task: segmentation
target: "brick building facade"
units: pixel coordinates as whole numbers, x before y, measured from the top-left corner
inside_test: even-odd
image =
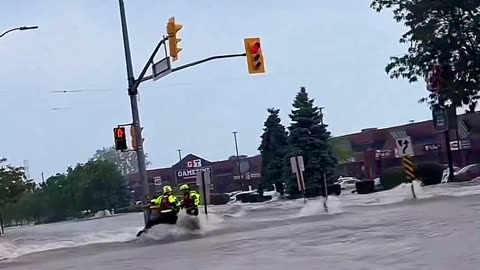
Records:
[[[211,171],[212,180],[211,191],[215,193],[223,193],[238,190],[248,190],[249,186],[254,189],[257,187],[261,179],[261,167],[262,161],[260,155],[251,157],[241,156],[238,163],[236,156],[232,157],[227,160],[217,161],[210,161],[190,153],[172,167],[147,170],[149,189],[152,195],[159,194],[165,185],[169,185],[177,188],[181,185],[187,183],[195,187],[196,179],[196,174],[198,170]],[[143,187],[138,173],[129,176],[129,182],[133,190],[135,200],[142,200]]]
[[[343,136],[339,137],[342,150],[353,153],[353,159],[348,163],[340,164],[339,169],[341,174],[354,176],[364,179],[371,179],[379,176],[383,169],[401,165],[401,159],[396,151],[396,138],[410,136],[414,147],[415,156],[414,158],[415,162],[423,162],[432,161],[446,164],[448,160],[447,158],[445,136],[443,132],[439,132],[434,129],[432,121],[428,121],[418,122],[389,128],[379,129],[375,128],[365,129],[358,133]],[[455,166],[462,167],[469,164],[480,162],[480,112],[475,113],[460,115],[455,120],[449,120],[452,155],[453,161]]]
[[[360,179],[372,179],[379,176],[384,169],[396,166],[401,166],[401,159],[396,151],[396,138],[410,136],[414,147],[415,157],[415,162],[424,162],[431,161],[446,164],[447,158],[444,133],[436,131],[431,120],[421,122],[411,123],[404,125],[381,129],[375,128],[365,129],[358,133],[337,137],[337,147],[352,154],[352,158],[348,163],[338,164],[338,175],[354,176]],[[227,160],[211,162],[193,154],[189,154],[172,167],[148,170],[148,180],[151,193],[159,193],[164,185],[170,185],[176,187],[184,183],[195,183],[197,170],[210,170],[212,174],[212,184],[211,191],[215,193],[221,193],[239,190],[247,190],[250,185],[254,190],[261,181],[261,172],[262,160],[260,154],[252,157],[241,156],[239,166],[236,157],[232,157]],[[469,164],[480,162],[480,112],[469,114],[459,115],[455,121],[449,121],[451,128],[450,132],[452,155],[455,166],[462,167]],[[136,200],[141,200],[142,186],[138,173],[129,176],[129,181],[134,191]]]

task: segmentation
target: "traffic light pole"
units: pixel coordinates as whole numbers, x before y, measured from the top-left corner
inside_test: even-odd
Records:
[[[144,200],[148,203],[149,189],[148,180],[146,168],[145,155],[143,147],[143,140],[140,127],[140,119],[138,107],[137,96],[138,91],[137,90],[138,85],[135,80],[133,73],[133,68],[130,49],[126,19],[124,4],[123,0],[119,0],[120,13],[122,28],[123,39],[125,54],[127,72],[128,86],[128,93],[130,97],[132,116],[133,124],[136,135],[136,140],[137,146],[136,151],[138,164],[138,168],[140,177],[144,190]],[[148,220],[146,213],[145,215],[145,225]]]
[[[170,37],[166,36],[158,43],[137,79],[135,79],[133,72],[133,66],[131,56],[126,19],[124,3],[124,0],[119,0],[120,14],[124,46],[128,84],[128,93],[130,97],[133,125],[136,136],[136,149],[139,173],[144,190],[144,196],[145,202],[148,202],[149,190],[147,172],[146,168],[145,155],[143,147],[143,140],[141,132],[140,119],[137,98],[139,85],[143,82],[153,79],[155,75],[145,76],[145,75],[149,67],[154,64],[154,58],[160,48]],[[218,59],[241,57],[245,57],[247,53],[240,53],[238,54],[218,55],[210,57],[170,69],[170,72],[175,72],[210,61]],[[145,222],[149,221],[147,215],[145,212]]]

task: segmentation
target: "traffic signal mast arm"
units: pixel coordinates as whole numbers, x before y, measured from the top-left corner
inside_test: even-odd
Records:
[[[231,58],[238,57],[242,57],[246,56],[246,53],[241,53],[237,54],[233,54],[221,55],[213,56],[200,60],[187,64],[177,67],[172,69],[171,72],[175,72],[178,71],[206,62],[218,59]]]
[[[138,78],[136,79],[132,89],[130,89],[129,93],[133,93],[136,94],[139,86],[141,82],[152,79],[153,77],[154,76],[149,76],[145,77],[145,75],[149,68],[151,64],[153,64],[154,59],[156,55],[162,44],[164,44],[168,40],[168,36],[166,36],[158,43],[147,62],[144,67]]]
[[[178,71],[206,62],[218,59],[230,58],[239,57],[245,57],[247,53],[240,53],[238,54],[219,55],[210,57],[190,63],[174,68],[171,69],[171,72],[175,72]],[[154,78],[153,74],[148,76],[144,76],[141,80],[139,77],[138,81],[141,82],[147,81],[152,79]]]
[[[135,95],[138,91],[139,83],[153,79],[155,75],[144,76],[152,64],[154,64],[154,59],[159,50],[162,45],[166,46],[166,42],[169,41],[169,46],[170,50],[174,47],[174,52],[170,51],[170,56],[175,61],[178,57],[178,53],[184,49],[177,46],[177,43],[182,40],[176,36],[176,33],[182,29],[182,25],[176,24],[174,20],[170,20],[167,26],[167,32],[171,32],[158,43],[137,79],[134,80],[134,84],[129,91],[130,95]],[[252,52],[251,50],[248,55],[247,52],[243,53],[221,55],[217,55],[209,57],[180,66],[179,67],[171,68],[170,72],[175,72],[210,61],[220,59],[240,57],[246,57],[250,66],[250,61],[254,61],[259,66],[256,71],[252,71],[252,69],[249,65],[249,74],[260,73],[264,73],[263,55],[261,51],[259,38],[249,38],[245,39],[246,46],[249,44],[258,45],[258,51]],[[256,55],[258,59],[253,59]]]

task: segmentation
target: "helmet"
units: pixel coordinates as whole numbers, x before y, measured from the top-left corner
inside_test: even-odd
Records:
[[[171,193],[172,191],[172,190],[171,186],[164,186],[163,188],[163,192],[166,193]]]
[[[181,186],[180,189],[182,191],[188,191],[190,189],[188,185],[186,184],[185,184]]]

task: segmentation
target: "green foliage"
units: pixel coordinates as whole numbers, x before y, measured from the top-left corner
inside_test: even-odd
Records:
[[[93,158],[83,164],[78,164],[74,167],[69,167],[65,173],[59,173],[50,177],[43,183],[37,186],[28,181],[21,181],[24,177],[23,172],[17,168],[5,167],[8,169],[0,170],[0,192],[6,193],[3,182],[13,183],[14,189],[10,188],[7,190],[15,190],[14,196],[12,192],[5,198],[11,198],[4,203],[4,218],[7,223],[23,221],[40,223],[60,221],[75,217],[82,217],[85,212],[94,213],[99,210],[125,207],[129,205],[130,199],[130,192],[126,186],[126,180],[118,167],[114,162],[101,158]],[[18,181],[2,181],[6,175]]]
[[[416,1],[396,0],[374,0],[370,6],[378,12],[387,9],[393,10],[394,19],[407,27],[407,31],[401,36],[400,43],[408,44],[408,50],[405,55],[397,57],[391,57],[391,62],[386,66],[386,71],[393,78],[404,78],[412,82],[422,80],[430,70],[433,64],[451,65],[454,75],[440,94],[433,93],[419,101],[433,103],[450,100],[455,107],[474,104],[480,97],[479,93],[480,61],[480,11],[480,1],[466,0],[462,1],[456,0],[420,0]]]
[[[431,162],[425,162],[423,163],[416,164],[416,176],[425,186],[438,184],[441,182],[443,171],[444,170],[442,165],[437,163]],[[407,179],[404,168],[401,166],[397,167],[394,167],[384,170],[380,179],[380,182],[384,190],[388,190],[393,188],[407,181]]]
[[[399,166],[398,167],[394,167],[383,170],[380,180],[381,185],[384,190],[389,190],[398,186],[406,182],[406,175],[403,167]]]
[[[334,138],[330,138],[329,142],[332,148],[333,155],[337,160],[339,163],[343,163],[350,162],[354,160],[354,153],[351,148],[349,139],[345,137],[336,137]]]
[[[31,190],[34,186],[32,181],[26,179],[24,171],[22,167],[16,167],[6,163],[8,159],[2,158],[0,161],[0,208],[7,204],[16,202],[22,194],[28,190]]]
[[[426,163],[421,163],[417,165],[417,174],[420,179],[425,186],[440,184],[441,182],[444,169],[444,167],[442,164],[433,162],[424,162]]]
[[[301,89],[294,100],[292,113],[289,115],[292,121],[289,130],[289,135],[288,139],[289,147],[285,162],[285,170],[289,176],[288,180],[289,191],[294,193],[297,189],[297,184],[296,179],[290,172],[289,158],[294,156],[303,155],[305,166],[304,178],[306,188],[309,189],[315,186],[323,185],[323,172],[328,176],[334,173],[337,161],[332,152],[331,145],[329,144],[330,132],[326,129],[327,125],[323,124],[323,116],[319,108],[314,105],[314,99],[310,99],[304,86]]]
[[[274,108],[270,108],[266,111],[270,114],[264,124],[264,132],[261,136],[262,139],[261,144],[258,149],[260,151],[262,158],[262,173],[263,187],[267,187],[267,189],[271,189],[276,182],[281,181],[283,175],[283,171],[285,156],[288,144],[287,139],[287,133],[284,126],[281,124],[281,120],[279,116],[279,110]]]
[[[120,171],[123,175],[127,175],[133,173],[138,172],[138,165],[136,153],[135,151],[123,152],[117,151],[114,146],[107,148],[103,148],[96,151],[93,158],[96,159],[106,160],[114,163],[118,167]],[[150,165],[150,161],[146,160],[146,166]],[[145,154],[145,158],[148,158],[147,154]]]

